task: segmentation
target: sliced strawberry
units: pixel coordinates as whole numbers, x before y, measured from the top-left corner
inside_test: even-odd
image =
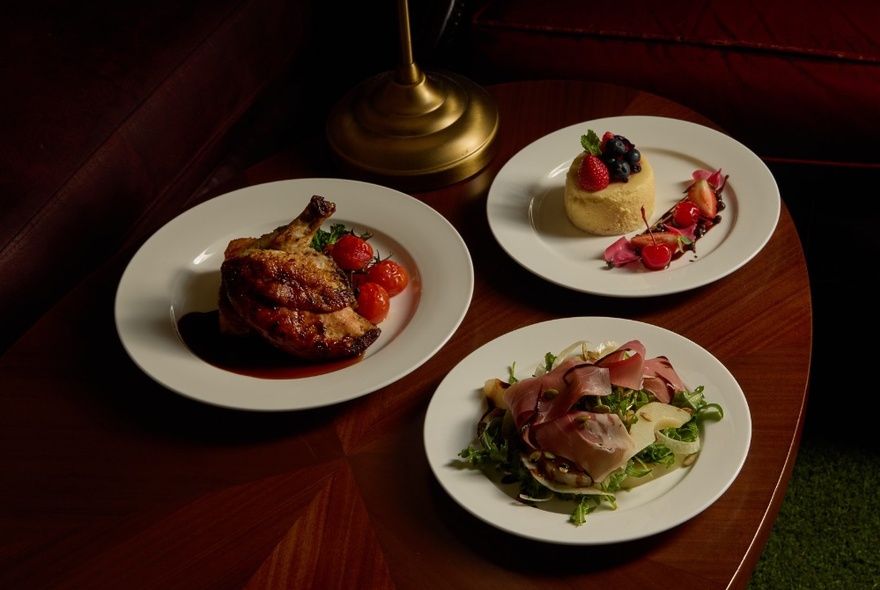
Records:
[[[609,171],[605,164],[596,156],[591,154],[587,154],[581,163],[578,172],[579,181],[582,188],[591,192],[595,192],[603,189],[607,187],[610,181]]]
[[[702,216],[710,220],[715,218],[717,214],[718,199],[712,187],[707,180],[704,178],[696,181],[688,187],[687,194],[687,199],[694,203],[700,210]]]
[[[660,245],[666,245],[673,253],[684,250],[683,245],[689,241],[687,237],[677,233],[666,231],[664,232],[656,232],[640,234],[633,237],[630,241],[633,247],[640,251],[644,248],[655,244]]]

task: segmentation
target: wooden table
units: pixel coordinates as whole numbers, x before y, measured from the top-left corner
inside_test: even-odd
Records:
[[[76,288],[0,358],[0,587],[9,588],[456,588],[659,587],[712,589],[744,586],[762,550],[781,503],[798,448],[810,362],[812,313],[807,270],[796,230],[784,206],[776,232],[759,256],[731,276],[686,294],[634,300],[589,296],[547,284],[509,260],[491,236],[484,211],[489,184],[502,164],[526,144],[558,128],[589,119],[617,115],[663,115],[713,125],[684,107],[638,91],[578,82],[532,82],[489,87],[501,111],[500,153],[487,170],[468,182],[416,195],[453,222],[472,251],[476,276],[473,302],[460,328],[436,356],[402,380],[365,397],[331,407],[298,412],[249,413],[203,405],[167,391],[137,369],[118,343],[112,314],[116,284],[135,247],[176,212],[145,219],[143,230],[126,250]],[[570,547],[541,544],[506,535],[468,515],[441,490],[427,466],[422,439],[423,418],[432,393],[450,368],[479,346],[511,330],[548,319],[581,315],[604,315],[640,320],[673,330],[711,351],[738,379],[752,408],[753,436],[750,453],[739,477],[713,506],[679,527],[646,539],[606,547]],[[237,186],[285,178],[334,175],[319,138],[308,138],[181,208]]]

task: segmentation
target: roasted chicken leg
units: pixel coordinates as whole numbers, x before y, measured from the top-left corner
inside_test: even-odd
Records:
[[[365,351],[379,336],[381,329],[355,312],[356,298],[349,279],[330,257],[311,248],[312,238],[321,226],[335,211],[335,204],[315,194],[300,215],[289,224],[278,228],[258,238],[240,238],[231,241],[227,247],[221,267],[221,283],[219,301],[221,331],[228,334],[257,334],[274,346],[297,358],[310,361],[322,361],[355,356]]]

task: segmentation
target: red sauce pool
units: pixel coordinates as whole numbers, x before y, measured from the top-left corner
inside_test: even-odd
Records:
[[[178,331],[184,342],[191,351],[205,362],[230,372],[265,379],[290,379],[310,377],[330,373],[359,362],[363,355],[342,360],[319,363],[310,363],[298,360],[273,347],[258,337],[244,337],[221,334],[219,328],[219,312],[215,310],[207,312],[190,312],[181,317],[178,322]]]

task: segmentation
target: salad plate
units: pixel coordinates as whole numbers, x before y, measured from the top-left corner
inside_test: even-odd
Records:
[[[550,282],[584,293],[623,298],[658,296],[690,290],[726,277],[750,261],[767,244],[776,227],[782,206],[778,187],[769,169],[752,151],[728,136],[704,126],[670,118],[643,116],[625,116],[591,120],[564,128],[540,138],[517,153],[502,168],[490,187],[487,202],[487,214],[492,234],[508,255],[530,272]],[[696,257],[687,254],[662,271],[649,271],[637,262],[611,269],[604,261],[604,250],[620,236],[592,236],[571,224],[564,210],[564,179],[573,159],[582,151],[580,139],[591,128],[601,137],[606,130],[627,137],[650,159],[655,172],[656,204],[651,224],[682,198],[695,170],[720,170],[729,177],[722,194],[726,207],[721,213],[722,221],[696,243]],[[630,238],[641,230],[626,235]]]
[[[335,404],[365,395],[396,381],[419,367],[447,342],[462,321],[472,298],[474,278],[471,256],[459,234],[440,213],[409,195],[381,186],[358,181],[316,178],[278,181],[241,189],[215,198],[184,212],[150,237],[133,256],[121,278],[115,298],[115,322],[122,345],[134,362],[150,377],[172,391],[201,402],[236,409],[264,411],[298,410]],[[259,378],[228,371],[203,361],[187,347],[177,326],[187,313],[216,311],[223,253],[230,240],[241,237],[255,237],[297,218],[314,194],[336,203],[336,212],[324,225],[341,224],[360,233],[370,232],[370,242],[381,257],[391,256],[408,270],[411,279],[406,289],[392,299],[388,317],[379,325],[383,333],[360,360],[327,373],[287,379]]]
[[[665,531],[691,519],[715,502],[735,480],[745,462],[751,443],[751,416],[744,393],[731,373],[715,357],[695,343],[671,331],[642,322],[606,317],[575,317],[549,321],[521,328],[487,343],[463,359],[441,382],[430,402],[424,423],[424,440],[428,462],[441,487],[466,511],[496,528],[527,539],[566,545],[595,545],[635,540]],[[495,378],[507,381],[512,364],[519,379],[530,377],[548,352],[556,354],[577,341],[586,340],[595,346],[610,339],[620,345],[634,339],[644,343],[649,357],[666,355],[689,389],[703,385],[706,402],[721,404],[723,419],[703,421],[703,446],[695,463],[627,491],[617,492],[617,510],[604,503],[586,517],[584,525],[576,526],[568,521],[575,504],[562,500],[530,506],[517,501],[519,483],[501,484],[459,457],[459,453],[475,442],[477,423],[485,408],[482,391],[484,381]]]

